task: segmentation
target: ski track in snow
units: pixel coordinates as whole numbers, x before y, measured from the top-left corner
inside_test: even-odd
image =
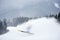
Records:
[[[60,26],[57,22],[56,19],[52,18],[47,18],[43,17],[45,18],[39,18],[34,20],[33,18],[33,20],[29,20],[28,22],[21,24],[23,25],[19,25],[16,27],[9,27],[6,29],[9,29],[9,32],[5,34],[1,35],[0,36],[0,40],[60,40]],[[25,33],[20,32],[17,30],[22,30],[26,31],[26,28],[30,26],[28,25],[31,25],[31,28],[30,32],[34,34],[33,35]]]

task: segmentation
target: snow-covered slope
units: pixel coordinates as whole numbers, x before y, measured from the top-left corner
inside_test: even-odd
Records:
[[[23,25],[19,25],[16,27],[9,27],[6,29],[9,29],[9,32],[3,35],[0,35],[0,40],[60,40],[60,26],[54,18],[39,18],[37,19],[28,21],[28,22],[21,24]],[[28,27],[31,26],[31,28],[30,32],[34,34],[32,35],[27,33],[23,33],[17,30],[22,30],[26,31],[27,29],[26,28]]]

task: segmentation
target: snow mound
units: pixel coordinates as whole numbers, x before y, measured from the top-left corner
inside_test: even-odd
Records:
[[[19,25],[16,27],[9,27],[6,29],[9,29],[9,32],[5,34],[0,36],[0,40],[60,40],[60,26],[56,21],[56,19],[52,18],[47,18],[43,17],[45,18],[40,18],[33,20],[29,20],[28,22],[21,24],[23,25]],[[32,35],[25,33],[20,32],[17,30],[22,30],[27,31],[27,27],[31,26],[30,32],[34,34]]]

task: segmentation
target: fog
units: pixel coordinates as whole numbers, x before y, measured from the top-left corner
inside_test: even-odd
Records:
[[[58,13],[60,10],[60,1],[58,0],[0,0],[0,19],[7,18],[7,19],[10,18],[22,16],[27,17],[33,17],[44,16],[52,14],[54,15]]]

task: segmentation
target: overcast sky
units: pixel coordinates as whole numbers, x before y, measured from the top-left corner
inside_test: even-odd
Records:
[[[54,14],[54,15],[60,11],[60,1],[58,0],[0,0],[0,18],[8,18],[15,17],[19,16],[17,17],[22,16],[33,17],[36,16],[34,17],[39,16],[43,16],[47,15]]]

